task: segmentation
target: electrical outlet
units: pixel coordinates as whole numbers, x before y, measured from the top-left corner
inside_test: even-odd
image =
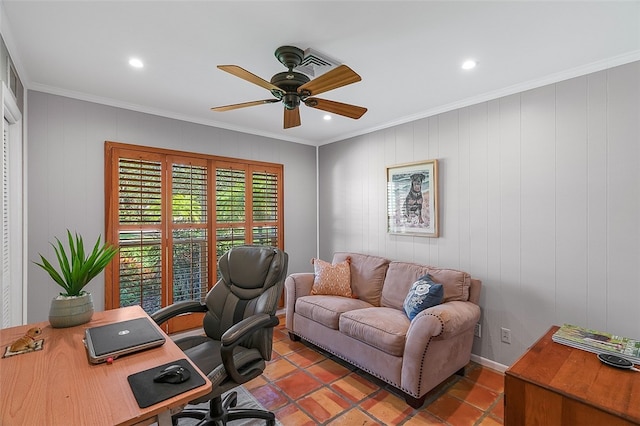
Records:
[[[504,343],[510,344],[511,342],[511,333],[510,329],[505,328],[501,328],[501,341]]]
[[[474,336],[480,338],[481,336],[481,324],[476,322],[474,332]]]

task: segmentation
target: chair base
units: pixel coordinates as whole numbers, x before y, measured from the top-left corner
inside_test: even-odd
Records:
[[[184,410],[172,416],[172,421],[173,425],[179,425],[178,420],[181,418],[191,418],[201,420],[196,424],[199,426],[224,426],[228,422],[236,420],[253,418],[258,419],[264,419],[267,426],[275,426],[275,415],[271,412],[254,409],[235,409],[237,402],[237,394],[235,391],[228,393],[224,400],[219,396],[212,399],[209,405],[209,410],[193,409]]]

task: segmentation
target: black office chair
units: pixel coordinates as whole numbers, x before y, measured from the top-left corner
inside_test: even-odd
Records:
[[[175,425],[180,418],[193,418],[201,420],[200,425],[224,425],[228,421],[249,418],[257,418],[266,420],[267,425],[275,426],[275,415],[271,412],[253,409],[234,408],[237,402],[237,393],[231,392],[222,400],[222,394],[262,374],[267,361],[271,360],[273,329],[279,322],[275,314],[287,272],[288,254],[276,248],[260,246],[238,246],[223,255],[218,262],[221,278],[207,295],[204,303],[193,301],[179,302],[161,309],[150,316],[159,324],[175,316],[192,312],[205,312],[203,327],[206,335],[192,336],[179,339],[175,342],[212,382],[213,388],[209,394],[190,402],[196,404],[209,401],[209,410],[186,409],[171,417]]]

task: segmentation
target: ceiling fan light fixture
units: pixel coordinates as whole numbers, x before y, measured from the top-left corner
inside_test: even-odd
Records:
[[[292,110],[296,108],[300,105],[300,99],[298,95],[294,93],[294,94],[289,93],[284,96],[283,95],[282,101],[286,109]]]

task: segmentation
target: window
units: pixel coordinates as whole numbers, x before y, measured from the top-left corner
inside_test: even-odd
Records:
[[[233,246],[244,244],[271,245],[283,249],[282,182],[282,165],[233,159],[106,142],[105,150],[107,241],[120,247],[119,257],[106,270],[106,309],[139,304],[149,313],[174,302],[189,300],[202,300],[218,278],[216,267],[218,258]],[[168,326],[171,332],[201,325],[201,316],[191,315],[172,320]]]
[[[0,247],[0,328],[4,328],[26,323],[26,300],[25,296],[26,289],[23,277],[23,178],[23,168],[22,117],[13,94],[10,93],[3,83],[0,92],[2,111],[2,148],[0,152],[0,174],[2,178],[2,239]]]

